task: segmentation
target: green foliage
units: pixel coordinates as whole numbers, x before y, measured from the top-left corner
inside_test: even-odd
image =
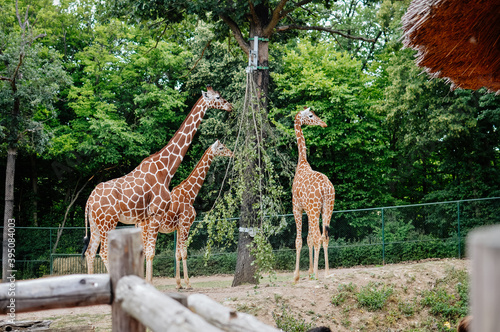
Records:
[[[345,303],[345,301],[356,294],[356,285],[355,285],[351,283],[347,284],[339,284],[337,288],[338,292],[338,293],[333,295],[331,299],[332,304],[336,306],[339,306]]]
[[[344,52],[337,52],[334,42],[325,42],[313,44],[308,40],[302,40],[300,44],[288,50],[282,59],[282,72],[272,74],[276,87],[274,99],[274,107],[271,112],[277,126],[286,133],[290,141],[294,141],[293,121],[295,113],[305,106],[311,107],[314,112],[328,124],[328,128],[304,128],[304,134],[308,149],[308,160],[314,169],[326,174],[335,186],[337,192],[342,192],[344,198],[336,204],[336,209],[342,209],[346,200],[352,202],[350,206],[370,206],[375,203],[370,196],[379,198],[377,204],[391,200],[383,196],[388,192],[384,185],[384,178],[387,171],[384,154],[388,152],[381,132],[376,129],[381,119],[370,107],[375,101],[375,93],[370,87],[371,78],[360,71],[362,64]],[[295,157],[298,151],[294,148],[291,152]]]
[[[469,298],[468,294],[469,288],[469,280],[467,271],[463,270],[456,270],[452,268],[448,270],[445,277],[436,281],[436,287],[434,289],[422,292],[422,297],[421,304],[429,308],[431,314],[445,318],[457,320],[459,318],[467,315],[469,308]],[[450,285],[455,285],[455,293],[449,293],[444,286],[445,284]]]
[[[360,305],[366,308],[371,311],[375,311],[384,308],[388,299],[393,293],[393,287],[378,283],[370,282],[369,284],[361,288],[360,292],[357,295],[357,299]]]
[[[417,309],[417,301],[415,300],[411,300],[409,301],[400,301],[398,304],[398,309],[404,316],[408,317],[412,317],[415,313]]]
[[[273,310],[272,315],[278,329],[287,332],[305,332],[314,327],[312,323],[306,323],[304,319],[294,317],[287,308],[287,305],[281,305],[281,313],[275,313]]]
[[[261,280],[264,273],[269,273],[275,276],[274,263],[274,258],[273,249],[263,231],[258,231],[254,238],[253,245],[251,249],[251,254],[256,258],[251,264],[256,265],[256,274]]]

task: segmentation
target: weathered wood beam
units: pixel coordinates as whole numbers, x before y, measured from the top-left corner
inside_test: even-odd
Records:
[[[220,332],[221,330],[215,327],[203,319],[175,300],[159,291],[153,286],[137,276],[127,276],[120,279],[116,288],[115,298],[115,302],[121,305],[124,311],[144,323],[150,329],[155,332],[185,332],[189,331],[196,332]]]
[[[241,313],[226,307],[217,302],[205,295],[201,294],[193,294],[188,297],[188,307],[193,312],[197,314],[213,325],[225,331],[238,332],[252,332],[256,331],[263,332],[279,332],[280,330],[265,324],[253,316],[245,313]]]
[[[107,304],[111,304],[111,288],[109,275],[103,274],[83,275],[72,275],[57,277],[0,284],[0,311],[2,314],[27,312],[65,307],[86,306]]]
[[[500,324],[500,316],[497,311],[500,306],[500,225],[494,225],[480,228],[471,232],[468,239],[468,247],[471,260],[471,310],[472,316],[471,331],[482,332],[489,332],[498,331]]]
[[[141,230],[138,228],[127,228],[123,229],[116,229],[109,232],[108,243],[109,251],[109,268],[113,298],[112,307],[112,331],[117,332],[127,331],[130,332],[145,332],[146,328],[142,323],[123,310],[121,304],[117,301],[116,292],[117,285],[120,279],[125,276],[133,275],[140,279],[144,277],[144,257]],[[138,297],[141,299],[142,294]]]

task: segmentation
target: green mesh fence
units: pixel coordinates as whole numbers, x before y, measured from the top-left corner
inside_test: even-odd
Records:
[[[352,210],[334,211],[331,221],[328,255],[331,268],[364,265],[378,265],[431,258],[466,257],[465,240],[470,230],[480,226],[500,223],[500,197],[491,198]],[[34,278],[50,274],[86,273],[86,263],[81,257],[85,227],[71,227],[63,229],[54,253],[58,228],[44,227],[16,227],[15,235],[16,243],[16,266],[18,279]],[[206,230],[201,226],[188,251],[188,267],[190,275],[196,275],[222,273],[233,273],[236,262],[236,245],[224,250],[215,250],[209,260],[204,260],[203,249],[207,240]],[[293,270],[295,266],[295,246],[296,228],[293,214],[278,216],[286,219],[286,226],[281,233],[269,239],[274,251],[274,269],[279,270]],[[173,276],[175,271],[175,234],[159,234],[157,242],[154,269],[155,276]],[[302,270],[308,268],[309,257],[307,245],[307,215],[303,215],[303,245],[300,262]],[[105,273],[105,267],[97,256],[95,269],[96,273]],[[324,266],[324,252],[320,252],[320,266]]]

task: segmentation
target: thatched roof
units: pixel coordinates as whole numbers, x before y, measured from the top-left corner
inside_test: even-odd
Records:
[[[403,42],[405,46],[418,50],[416,65],[423,67],[434,77],[441,77],[446,78],[453,83],[453,87],[468,89],[478,89],[484,86],[492,91],[500,93],[500,0],[413,0],[403,18],[403,25],[404,35]]]

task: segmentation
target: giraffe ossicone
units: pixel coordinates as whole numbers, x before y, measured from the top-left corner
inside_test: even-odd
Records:
[[[297,113],[295,117],[294,126],[297,140],[299,155],[296,171],[292,187],[292,195],[293,211],[296,224],[297,233],[296,238],[296,266],[294,274],[294,282],[297,283],[299,279],[299,269],[300,253],[302,246],[302,214],[305,209],[308,219],[308,229],[307,244],[309,248],[309,276],[314,275],[317,279],[318,273],[319,252],[322,244],[325,256],[325,278],[329,272],[328,257],[329,226],[335,199],[335,191],[333,186],[329,179],[323,174],[313,170],[307,160],[307,152],[304,135],[301,128],[303,124],[327,127],[326,123],[310,110],[310,108],[304,107],[304,110]],[[323,232],[320,231],[319,222],[321,214],[323,225]]]
[[[149,220],[159,213],[167,210],[171,202],[171,197],[169,185],[173,176],[181,163],[208,108],[220,109],[228,112],[232,111],[232,104],[221,97],[219,93],[208,86],[207,91],[200,97],[191,110],[180,127],[164,148],[146,158],[131,172],[121,177],[98,184],[91,194],[87,202],[85,210],[85,223],[86,231],[84,253],[86,257],[88,273],[93,273],[93,262],[100,243],[100,256],[108,269],[107,244],[108,231],[116,228],[118,221],[127,224],[143,224],[143,243],[150,241],[149,236],[157,236],[157,230],[149,228]],[[154,254],[145,247],[146,267],[146,279],[152,281],[152,261]],[[87,236],[87,222],[90,226],[90,237]]]

